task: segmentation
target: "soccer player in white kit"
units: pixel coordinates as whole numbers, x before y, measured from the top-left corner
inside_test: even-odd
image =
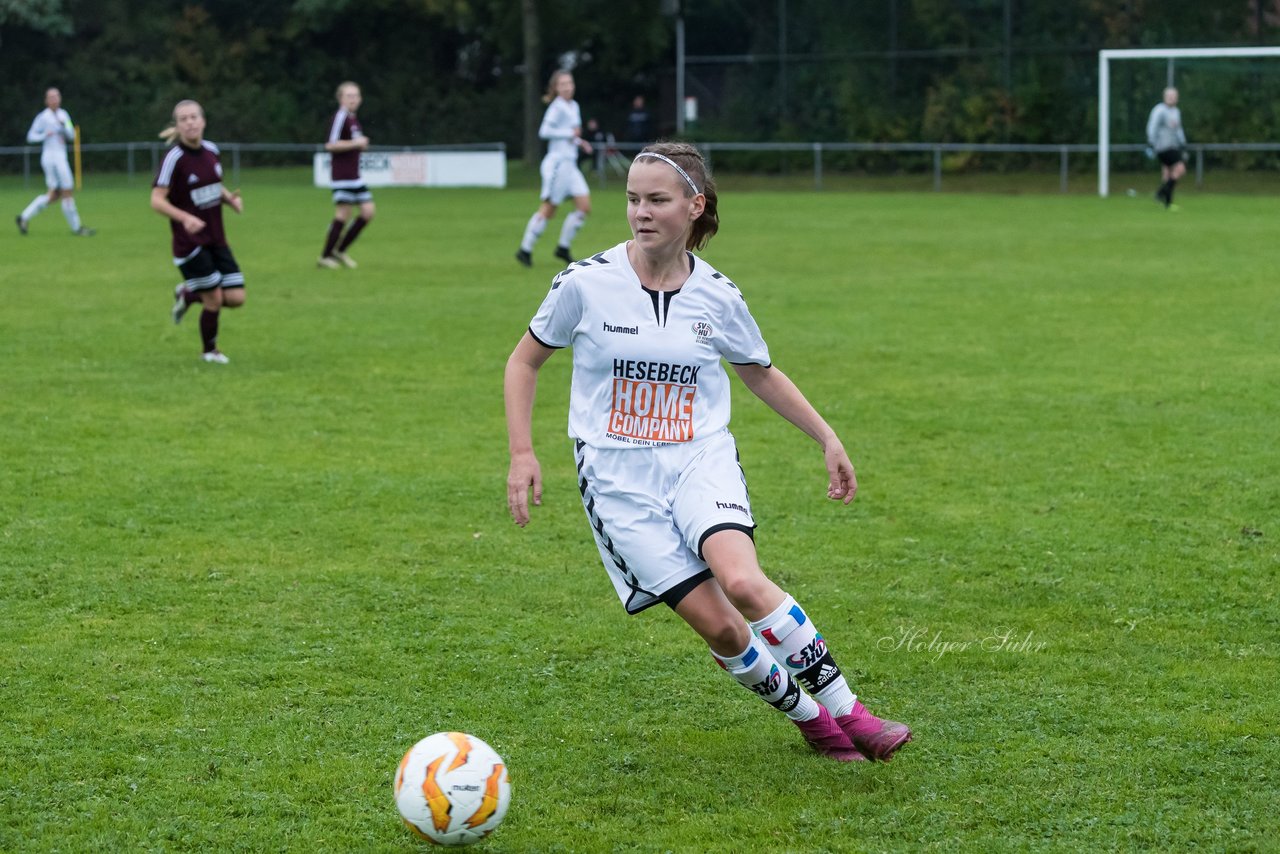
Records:
[[[575,208],[565,219],[554,255],[568,264],[574,261],[570,252],[571,243],[590,211],[590,198],[588,185],[577,163],[579,149],[588,154],[592,152],[591,143],[581,137],[582,122],[579,104],[574,100],[575,82],[571,72],[562,70],[552,73],[544,100],[548,105],[539,129],[540,138],[548,140],[548,150],[541,163],[541,203],[527,224],[516,257],[520,264],[532,266],[532,250],[560,204],[568,197],[573,197]]]
[[[849,504],[857,490],[856,475],[838,437],[787,376],[772,365],[767,346],[736,285],[690,251],[703,248],[718,228],[716,189],[697,148],[680,142],[649,145],[631,164],[627,182],[627,212],[633,239],[570,266],[554,278],[549,293],[507,363],[504,388],[511,457],[507,488],[510,513],[520,527],[530,522],[529,499],[541,504],[541,472],[532,444],[532,411],[539,369],[558,348],[573,347],[569,420],[583,502],[604,566],[628,614],[662,602],[675,611],[708,645],[716,661],[737,681],[788,716],[816,751],[840,761],[887,760],[912,737],[908,726],[872,716],[857,699],[806,611],[760,570],[753,538],[755,523],[734,437],[729,431],[729,380],[721,361],[729,361],[750,391],[821,445],[829,477],[828,497]]]
[[[67,143],[75,140],[74,126],[68,114],[61,106],[61,94],[58,88],[48,88],[45,97],[46,108],[36,116],[27,136],[28,143],[42,145],[41,165],[45,175],[48,192],[37,196],[15,219],[21,235],[28,235],[30,221],[56,199],[61,199],[61,208],[73,236],[92,236],[95,231],[82,225],[73,195],[74,182],[67,154]]]

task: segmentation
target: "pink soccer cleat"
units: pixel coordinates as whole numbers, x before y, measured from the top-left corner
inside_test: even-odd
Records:
[[[856,702],[853,709],[849,714],[833,719],[859,751],[872,759],[887,762],[899,748],[911,740],[912,732],[905,724],[876,717],[866,710],[860,702]]]
[[[842,762],[867,761],[867,757],[857,749],[826,708],[819,706],[819,715],[810,721],[793,721],[800,730],[811,747],[821,754]]]

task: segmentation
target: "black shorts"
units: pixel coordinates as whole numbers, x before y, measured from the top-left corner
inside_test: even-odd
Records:
[[[1165,166],[1170,167],[1176,164],[1183,162],[1183,155],[1181,149],[1168,149],[1156,152],[1156,156],[1160,163]]]
[[[202,247],[177,266],[184,277],[183,286],[192,291],[208,290],[217,287],[228,288],[244,288],[244,278],[229,247]]]
[[[334,204],[357,204],[372,201],[373,197],[371,192],[367,186],[362,185],[358,187],[333,189],[332,194]]]

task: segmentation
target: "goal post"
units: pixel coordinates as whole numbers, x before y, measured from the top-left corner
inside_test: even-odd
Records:
[[[1098,75],[1099,97],[1098,122],[1098,192],[1101,197],[1108,197],[1110,158],[1110,64],[1111,60],[1142,59],[1222,58],[1280,57],[1280,46],[1264,47],[1182,48],[1152,49],[1105,49],[1099,51],[1099,71]]]

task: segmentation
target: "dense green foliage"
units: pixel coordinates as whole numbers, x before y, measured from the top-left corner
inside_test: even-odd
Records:
[[[0,141],[18,144],[46,85],[61,85],[71,112],[97,142],[151,139],[179,98],[194,97],[204,103],[226,140],[313,143],[321,132],[337,81],[356,79],[366,87],[365,126],[374,142],[404,144],[502,141],[515,153],[522,149],[522,4],[513,0],[333,0],[170,2],[166,0],[50,0],[37,4],[8,0],[0,9]],[[774,0],[686,0],[687,94],[699,98],[700,119],[688,132],[703,139],[1089,143],[1096,123],[1097,50],[1104,47],[1276,44],[1280,38],[1280,15],[1274,5],[1245,0],[1110,3],[1097,0],[880,0],[859,4]],[[539,87],[549,71],[567,61],[577,66],[584,112],[620,134],[632,94],[648,95],[659,135],[674,131],[674,22],[658,0],[635,3],[529,0],[537,14],[540,54],[533,63]],[[1180,63],[1178,70],[1191,138],[1200,141],[1256,141],[1280,139],[1280,74],[1274,61]],[[1164,61],[1117,66],[1114,79],[1116,141],[1141,141],[1143,124],[1167,77]],[[3,10],[12,5],[54,9],[57,15],[17,15]]]
[[[355,247],[358,271],[315,270],[329,202],[303,172],[242,175],[246,209],[228,228],[249,282],[249,305],[223,320],[228,366],[201,365],[193,316],[175,329],[167,314],[173,277],[163,221],[147,209],[145,189],[95,182],[78,197],[96,238],[72,239],[54,210],[35,220],[29,238],[3,232],[5,301],[0,329],[0,851],[423,851],[395,817],[390,779],[401,752],[429,731],[475,731],[509,760],[515,797],[505,824],[483,850],[515,852],[1272,850],[1280,834],[1274,799],[1280,755],[1276,426],[1280,419],[1275,198],[1185,194],[1180,215],[1128,197],[744,192],[728,184],[708,257],[742,286],[776,358],[842,434],[860,471],[861,495],[848,509],[829,503],[817,447],[736,386],[734,425],[759,516],[761,560],[808,608],[866,702],[916,728],[917,738],[888,766],[845,767],[807,753],[790,724],[724,676],[691,634],[660,608],[629,619],[617,604],[586,530],[564,428],[569,358],[559,354],[544,369],[534,428],[548,488],[529,529],[517,530],[505,515],[506,446],[500,398],[502,364],[555,273],[545,238],[530,272],[510,258],[534,197],[528,174],[511,191],[378,190],[379,217]],[[620,193],[600,193],[578,245],[603,248],[625,236]],[[8,207],[27,195],[0,182]]]

